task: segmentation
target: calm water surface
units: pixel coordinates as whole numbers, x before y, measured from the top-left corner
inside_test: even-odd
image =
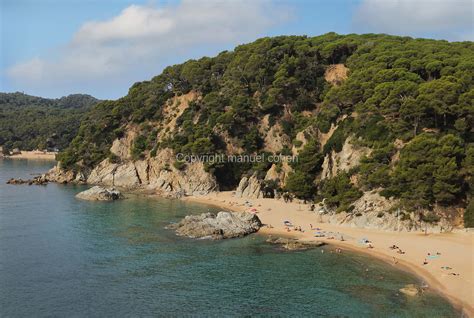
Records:
[[[242,239],[218,241],[191,240],[177,237],[170,231],[163,229],[167,224],[191,213],[199,213],[216,210],[207,206],[171,200],[136,197],[116,202],[88,202],[76,200],[73,196],[86,187],[50,184],[46,186],[6,185],[5,181],[11,177],[31,178],[34,173],[43,172],[54,164],[40,161],[0,160],[0,317],[69,317],[176,316],[294,316],[323,317],[459,317],[458,313],[445,300],[434,294],[427,294],[416,300],[408,299],[396,291],[407,283],[420,283],[415,277],[368,257],[349,253],[343,254],[321,253],[319,249],[300,252],[282,252],[264,242],[264,237],[253,235]]]

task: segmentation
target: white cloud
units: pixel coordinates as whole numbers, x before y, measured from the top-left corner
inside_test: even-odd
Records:
[[[471,35],[464,30],[472,30],[474,26],[473,5],[473,0],[363,0],[356,12],[354,18],[354,23],[357,29],[366,32],[382,32],[394,34],[398,34],[418,36],[427,35],[433,35],[451,40],[468,40],[472,39]]]
[[[183,0],[180,4],[165,6],[141,5],[132,5],[124,9],[119,15],[104,21],[89,21],[82,25],[66,46],[53,50],[54,55],[38,57],[13,66],[7,70],[7,76],[23,89],[37,91],[41,89],[45,91],[63,90],[68,87],[70,91],[90,90],[90,88],[113,82],[128,87],[134,81],[158,74],[165,61],[172,61],[175,56],[187,56],[194,50],[206,51],[206,47],[233,45],[246,41],[252,40],[274,25],[284,22],[290,17],[288,8],[262,0],[227,1],[211,0]]]

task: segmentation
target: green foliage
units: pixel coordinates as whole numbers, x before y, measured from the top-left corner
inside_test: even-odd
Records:
[[[360,176],[360,184],[368,190],[380,187],[386,187],[390,185],[390,168],[391,158],[395,152],[394,146],[391,144],[383,147],[377,148],[373,150],[370,156],[362,158],[359,165],[356,170]]]
[[[291,163],[292,167],[295,171],[300,171],[305,174],[309,175],[310,177],[314,178],[319,171],[320,173],[322,163],[324,158],[323,154],[320,151],[319,145],[316,140],[310,140],[303,148],[299,153],[296,162]]]
[[[468,159],[474,121],[474,44],[470,42],[451,42],[371,34],[362,35],[329,33],[318,37],[290,36],[263,38],[212,58],[207,57],[168,67],[159,75],[150,80],[134,84],[126,97],[113,101],[100,102],[85,116],[75,138],[59,157],[64,166],[72,167],[78,163],[90,167],[107,157],[114,139],[123,136],[124,130],[131,122],[136,123],[145,139],[134,142],[132,151],[136,158],[150,150],[151,156],[160,148],[170,147],[176,152],[198,154],[227,152],[226,143],[232,142],[248,153],[260,153],[265,149],[263,141],[268,128],[278,125],[274,137],[282,141],[281,154],[291,154],[291,141],[303,130],[308,140],[316,139],[318,132],[327,133],[333,124],[338,127],[322,149],[314,142],[309,143],[299,152],[299,162],[292,165],[295,172],[288,179],[288,189],[303,198],[311,198],[316,192],[314,183],[320,170],[323,155],[340,150],[349,136],[354,145],[370,147],[373,152],[356,168],[362,190],[384,187],[384,193],[402,199],[403,204],[411,208],[428,207],[436,203],[445,205],[464,202],[472,188],[472,169]],[[192,91],[199,95],[176,121],[178,129],[165,140],[155,140],[163,126],[164,106],[174,97]],[[262,175],[267,165],[210,164],[205,167],[215,175],[222,189],[232,189],[244,173],[253,172]],[[325,193],[339,209],[349,209],[350,201],[358,197],[359,192],[345,175],[322,184],[319,191]],[[343,62],[350,70],[348,79],[335,86],[328,84],[323,77],[327,66]],[[392,161],[394,140],[405,143],[398,162]]]
[[[346,139],[351,131],[352,119],[346,119],[338,124],[337,128],[326,143],[323,148],[323,153],[326,154],[330,153],[331,151],[340,152]]]
[[[176,160],[173,164],[174,167],[178,170],[184,170],[186,166],[186,162]]]
[[[422,134],[413,139],[410,143],[403,148],[400,155],[400,160],[393,173],[390,186],[389,191],[402,199],[407,208],[417,208],[428,207],[434,203],[447,204],[453,203],[461,194],[462,184],[459,173],[460,166],[464,153],[464,145],[462,139],[451,134],[446,135],[439,139],[433,135],[427,134]]]
[[[96,99],[88,95],[71,95],[57,99],[49,99],[32,96],[21,93],[0,93],[0,144],[11,149],[16,148],[23,150],[65,148],[77,134],[81,120],[88,109],[98,102]]]
[[[471,198],[468,203],[468,204],[464,213],[464,226],[467,228],[473,228],[474,226],[474,200]]]
[[[143,158],[144,154],[144,152],[147,148],[147,140],[145,136],[141,135],[138,135],[133,142],[131,149],[131,155],[135,160]]]
[[[5,146],[2,146],[2,154],[5,155],[10,155],[11,150],[7,145],[3,145]]]
[[[108,157],[109,161],[112,163],[120,163],[120,157],[119,157],[116,155],[112,153],[110,153]]]
[[[294,194],[298,198],[304,199],[308,199],[312,198],[315,194],[315,186],[311,177],[301,171],[296,171],[290,173],[287,178],[285,186],[285,190],[290,192]]]
[[[322,181],[318,189],[318,196],[322,199],[326,199],[325,203],[332,207],[336,208],[338,212],[342,211],[346,211],[350,209],[350,204],[362,196],[362,192],[353,185],[351,184],[349,175],[345,172],[341,172],[336,176],[328,180]]]

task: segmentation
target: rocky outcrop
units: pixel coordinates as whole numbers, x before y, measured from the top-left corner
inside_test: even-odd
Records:
[[[66,170],[61,168],[59,162],[56,166],[51,169],[46,173],[42,176],[49,182],[64,183],[68,183],[72,182],[81,183],[85,181],[84,175],[81,173],[76,174],[74,171],[70,170]]]
[[[126,161],[119,163],[113,163],[106,159],[103,161],[92,170],[87,179],[87,184],[95,184],[107,186],[115,186],[130,189],[141,189],[165,195],[175,196],[176,194],[185,195],[205,194],[218,189],[217,183],[214,177],[205,171],[203,163],[199,162],[188,163],[182,170],[176,169],[173,165],[175,159],[172,151],[168,149],[164,149],[154,157],[148,159],[133,161]]]
[[[289,250],[304,250],[308,249],[322,246],[327,244],[321,241],[303,241],[296,239],[290,238],[274,237],[270,237],[265,241],[272,244],[274,244],[278,245],[282,248]]]
[[[138,129],[136,127],[129,125],[126,130],[123,137],[115,139],[110,149],[111,153],[122,159],[131,159],[131,155],[130,150],[133,144],[133,142],[136,137],[138,133]]]
[[[447,219],[441,218],[439,222],[435,223],[420,222],[419,215],[413,212],[399,211],[394,209],[398,201],[394,200],[390,200],[380,195],[376,190],[364,192],[362,197],[357,200],[352,204],[353,208],[351,212],[338,212],[332,211],[320,203],[320,207],[316,211],[325,212],[329,212],[325,214],[321,214],[319,221],[327,223],[347,226],[351,227],[395,231],[422,231],[426,230],[430,232],[440,233],[441,232],[448,232],[453,230],[453,226]]]
[[[343,64],[333,64],[328,66],[325,72],[325,80],[335,86],[338,86],[342,84],[347,78],[349,69]]]
[[[268,131],[260,132],[265,135],[264,140],[264,146],[263,150],[269,152],[276,153],[280,151],[286,145],[290,144],[291,142],[290,138],[285,134],[280,124],[275,124],[268,129]]]
[[[262,186],[262,182],[254,175],[250,176],[252,177],[248,177],[244,176],[239,183],[239,184],[234,195],[239,198],[250,198],[255,199],[263,197]]]
[[[289,164],[289,163],[285,161],[284,160],[280,166],[275,165],[274,163],[267,172],[264,179],[266,181],[272,181],[270,180],[276,181],[280,187],[284,187],[286,179],[290,172],[294,171],[293,170]]]
[[[181,236],[185,236],[193,238],[202,238],[221,239],[241,237],[258,231],[262,224],[258,217],[254,214],[242,212],[220,212],[216,214],[210,213],[205,213],[198,215],[194,215],[186,216],[183,220],[178,223],[170,225],[166,228],[175,229],[177,234]]]
[[[422,293],[422,289],[417,286],[418,285],[412,284],[407,284],[407,285],[400,289],[399,290],[400,292],[404,294],[412,297],[417,296]]]
[[[123,198],[123,195],[117,190],[113,188],[108,189],[98,186],[94,186],[94,187],[79,193],[76,196],[76,198],[92,201],[111,201],[121,199]]]
[[[330,153],[325,156],[324,161],[322,165],[322,170],[321,179],[327,179],[332,178],[342,171],[348,171],[355,166],[359,165],[360,159],[364,156],[370,154],[370,149],[365,147],[358,147],[354,146],[351,142],[352,137],[348,137],[345,141],[341,151],[337,153],[334,150]]]
[[[49,182],[42,176],[39,176],[32,179],[28,179],[26,180],[19,178],[12,178],[10,179],[6,182],[7,184],[16,185],[26,184],[31,185],[45,185]]]

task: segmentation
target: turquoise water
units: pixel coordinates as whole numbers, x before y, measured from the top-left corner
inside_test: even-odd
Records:
[[[415,301],[397,293],[398,289],[408,283],[420,283],[415,277],[368,257],[349,253],[333,255],[328,247],[325,254],[318,249],[300,252],[283,252],[265,243],[263,236],[253,235],[242,239],[218,241],[192,240],[178,237],[163,228],[170,222],[175,221],[187,214],[204,212],[215,208],[173,200],[136,197],[116,202],[88,202],[76,200],[73,195],[85,188],[80,186],[50,184],[46,186],[6,185],[5,181],[11,177],[32,178],[31,174],[45,171],[52,163],[18,160],[0,160],[0,317],[58,317],[189,316],[297,316],[320,317],[456,317],[460,315],[445,300],[434,294],[426,294]]]

